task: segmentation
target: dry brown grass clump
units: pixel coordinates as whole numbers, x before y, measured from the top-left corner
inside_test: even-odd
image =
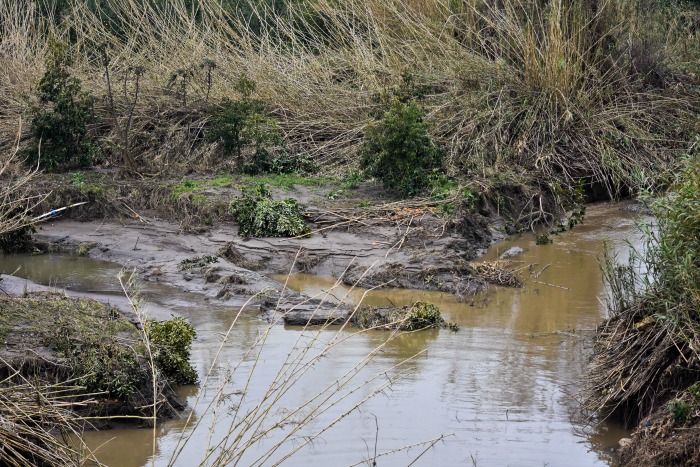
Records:
[[[355,165],[368,121],[381,114],[391,96],[416,100],[426,113],[432,136],[448,154],[449,173],[489,175],[504,171],[534,171],[566,185],[581,177],[612,194],[628,188],[644,187],[658,181],[660,171],[673,166],[692,133],[699,102],[692,69],[697,53],[698,29],[679,8],[654,2],[642,10],[637,2],[604,0],[495,2],[483,0],[353,1],[290,2],[281,16],[262,8],[258,2],[242,0],[239,7],[252,15],[233,14],[215,0],[200,0],[195,8],[187,8],[184,0],[161,3],[118,0],[110,3],[112,21],[78,1],[55,30],[30,12],[4,5],[0,17],[8,18],[3,50],[15,51],[0,57],[4,70],[19,70],[21,81],[4,71],[0,79],[10,83],[7,116],[27,110],[18,96],[31,95],[43,67],[46,29],[65,39],[70,28],[75,73],[98,98],[97,109],[103,117],[94,130],[101,135],[105,152],[114,164],[136,166],[143,175],[194,167],[200,171],[222,163],[218,146],[203,142],[211,107],[225,98],[241,99],[238,84],[243,76],[255,83],[255,97],[263,101],[282,131],[288,152],[311,154],[326,167]]]
[[[70,395],[79,391],[79,387],[73,387],[70,383],[43,386],[22,378],[15,373],[0,383],[0,464],[13,467],[36,466],[78,466],[85,457],[78,435],[81,431],[81,425],[69,399]]]
[[[31,169],[27,170],[22,167],[21,162],[18,156],[19,146],[15,147],[5,158],[0,156],[0,236],[25,228],[32,223],[29,214],[32,208],[42,200],[43,196],[36,194],[31,194],[30,190],[32,181],[38,171]],[[19,142],[22,126],[20,120],[19,131],[15,142]]]
[[[523,282],[509,267],[511,263],[509,261],[497,260],[478,263],[473,263],[472,265],[481,278],[489,283],[502,286],[519,288],[523,286]]]

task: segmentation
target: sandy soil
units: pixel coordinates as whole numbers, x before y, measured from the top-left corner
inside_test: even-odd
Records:
[[[269,297],[282,290],[282,285],[268,277],[273,274],[284,274],[299,271],[340,278],[347,284],[369,287],[381,286],[433,290],[468,295],[481,288],[484,284],[468,263],[493,242],[503,237],[496,222],[476,214],[468,214],[459,221],[447,221],[429,211],[413,214],[358,219],[352,222],[328,222],[335,208],[316,191],[297,187],[290,191],[275,190],[275,198],[292,197],[307,205],[309,222],[315,233],[307,238],[265,238],[245,239],[238,236],[235,222],[224,221],[197,233],[187,232],[178,218],[160,219],[155,212],[141,212],[139,216],[83,221],[60,219],[42,225],[35,238],[67,248],[80,248],[95,259],[110,261],[134,269],[146,280],[164,283],[190,293],[197,293],[232,306],[240,306],[261,292],[266,291],[267,300],[253,300],[254,304],[270,303]],[[299,301],[299,294],[284,292],[294,303]],[[199,260],[203,261],[189,268],[186,263]],[[370,192],[376,202],[385,202]]]

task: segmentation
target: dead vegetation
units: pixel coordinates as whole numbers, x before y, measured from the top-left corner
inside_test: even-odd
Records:
[[[6,157],[0,156],[0,252],[10,252],[21,248],[29,241],[29,234],[34,222],[31,216],[32,209],[41,203],[45,195],[32,189],[31,185],[37,174],[37,167],[28,169],[24,168],[21,159],[18,155],[22,126],[20,119],[18,133],[15,138],[15,145]]]
[[[85,449],[79,438],[83,425],[74,411],[75,405],[71,400],[82,388],[72,385],[70,381],[62,384],[48,385],[39,384],[31,379],[21,377],[19,372],[4,363],[3,368],[4,381],[0,381],[0,464],[13,467],[46,466],[79,466],[85,458]],[[91,404],[90,400],[82,404]]]
[[[695,127],[698,97],[694,87],[697,33],[692,21],[694,10],[659,3],[642,10],[632,1],[509,2],[422,0],[418,2],[364,0],[345,4],[327,0],[285,3],[284,14],[277,16],[258,2],[242,0],[239,7],[252,12],[249,16],[233,14],[218,1],[199,0],[192,9],[184,0],[160,3],[120,0],[110,3],[110,12],[120,26],[116,28],[83,2],[72,2],[59,23],[16,1],[5,2],[0,11],[3,26],[2,45],[3,119],[26,115],[31,105],[20,96],[32,96],[45,67],[49,35],[71,43],[72,72],[95,97],[100,121],[91,129],[101,142],[102,161],[145,176],[234,168],[241,162],[225,156],[219,145],[204,138],[214,108],[226,99],[261,101],[279,128],[288,152],[316,159],[326,171],[358,165],[357,155],[369,123],[392,97],[417,102],[423,109],[432,137],[447,155],[447,171],[452,175],[474,175],[488,179],[506,172],[520,177],[529,172],[541,173],[543,182],[570,188],[583,179],[588,189],[615,194],[660,183],[663,170],[673,168]],[[242,78],[254,84],[253,88],[239,86]]]
[[[685,169],[679,174],[673,189],[667,197],[656,202],[655,211],[658,221],[658,230],[646,227],[647,245],[643,252],[632,252],[629,264],[616,264],[614,259],[608,258],[605,274],[611,289],[610,318],[599,328],[584,408],[603,417],[617,416],[636,429],[631,441],[620,450],[620,457],[624,465],[696,465],[699,459],[697,450],[700,419],[700,340],[698,311],[698,260],[700,224],[697,217],[698,196],[700,185],[700,168],[695,152],[686,162]]]
[[[474,268],[481,278],[487,282],[495,285],[518,288],[523,286],[523,281],[509,268],[512,262],[501,260],[496,261],[482,262],[473,264]]]

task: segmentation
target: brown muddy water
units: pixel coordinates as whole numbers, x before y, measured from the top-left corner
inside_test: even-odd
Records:
[[[604,317],[604,292],[598,260],[607,241],[624,258],[628,242],[639,244],[634,215],[621,211],[619,203],[590,206],[584,225],[554,238],[554,244],[537,246],[529,235],[494,245],[482,260],[491,260],[513,245],[528,250],[514,259],[526,283],[522,289],[494,289],[463,301],[446,294],[399,290],[360,291],[336,286],[333,279],[300,274],[289,277],[288,287],[312,294],[330,294],[334,298],[374,305],[403,305],[422,299],[439,305],[447,320],[460,324],[459,332],[430,330],[401,335],[387,342],[389,333],[333,329],[315,330],[267,325],[255,312],[232,309],[147,283],[145,293],[151,304],[189,317],[199,333],[193,347],[192,360],[202,378],[211,367],[209,378],[201,389],[187,388],[183,393],[192,408],[180,419],[166,422],[158,427],[155,451],[150,430],[122,429],[86,434],[85,439],[101,461],[110,466],[183,465],[211,464],[205,458],[207,450],[241,448],[251,436],[259,436],[260,442],[248,448],[236,465],[270,465],[297,449],[287,464],[312,466],[373,465],[366,460],[383,453],[399,451],[376,459],[379,466],[430,465],[453,466],[472,465],[610,465],[612,449],[626,432],[611,422],[588,426],[577,411],[576,393],[581,389],[588,348],[586,337]],[[120,289],[115,279],[118,268],[84,258],[45,255],[34,257],[0,257],[0,273],[11,273],[20,265],[19,276],[80,290],[118,293]],[[268,409],[264,421],[239,438],[221,442],[227,432],[240,433],[240,416],[260,403],[276,376],[293,374],[299,377]],[[320,392],[329,398],[316,418],[304,425],[299,423],[315,406],[305,404]],[[281,426],[268,431],[264,428],[302,405],[302,409]],[[310,437],[337,420],[335,425],[306,445]],[[280,441],[285,444],[269,458],[265,452]],[[355,374],[354,380],[343,386],[348,374]],[[324,353],[323,348],[331,342],[336,345]],[[379,347],[371,361],[365,357]],[[419,444],[442,437],[435,444]],[[360,410],[350,410],[363,400]]]

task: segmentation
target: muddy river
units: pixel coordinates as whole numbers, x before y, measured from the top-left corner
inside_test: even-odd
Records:
[[[182,394],[192,407],[179,419],[163,423],[157,428],[155,448],[150,430],[120,429],[86,434],[85,438],[99,460],[110,466],[183,465],[211,464],[222,451],[241,453],[238,457],[227,459],[229,465],[272,465],[292,454],[288,464],[314,466],[371,465],[374,457],[378,466],[453,465],[610,465],[610,451],[627,432],[613,423],[587,425],[578,413],[576,397],[586,360],[586,336],[604,318],[604,292],[598,260],[606,242],[624,258],[628,241],[639,242],[633,215],[620,210],[620,205],[605,204],[590,207],[584,225],[554,238],[554,244],[537,246],[529,234],[491,247],[482,260],[492,260],[514,245],[527,250],[513,260],[526,284],[522,289],[493,289],[461,302],[451,295],[401,290],[362,291],[336,286],[334,279],[301,274],[281,278],[290,288],[335,300],[376,305],[403,305],[422,299],[439,305],[446,319],[460,325],[460,331],[438,330],[415,332],[390,338],[389,332],[358,332],[353,328],[306,329],[267,324],[254,309],[241,311],[161,286],[145,283],[143,296],[160,317],[171,312],[189,317],[199,333],[193,348],[193,361],[202,379],[210,373],[201,389],[186,387]],[[32,257],[0,257],[0,273],[11,273],[21,265],[17,275],[39,282],[107,296],[118,296],[117,267],[84,258],[48,255]]]

